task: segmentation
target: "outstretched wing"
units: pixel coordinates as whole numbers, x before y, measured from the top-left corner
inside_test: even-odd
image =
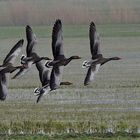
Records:
[[[56,60],[59,58],[60,59],[59,57],[62,57],[60,58],[64,57],[63,44],[63,40],[62,29],[62,25],[61,20],[57,19],[59,20],[56,20],[56,21],[53,28],[52,35],[52,50],[55,61]]]
[[[85,86],[89,84],[89,83],[94,81],[95,75],[98,71],[100,67],[100,64],[96,64],[98,65],[94,65],[90,67],[89,68],[87,72],[86,79],[85,77],[84,84]]]
[[[96,26],[95,26],[94,22],[91,22],[90,24],[89,33],[90,45],[90,49],[93,60],[95,58],[96,60],[96,55],[99,54],[101,54],[100,47],[100,40],[99,35],[96,30]]]
[[[19,54],[23,45],[24,40],[23,39],[19,41],[15,44],[15,45],[10,51],[5,58],[3,62],[3,64],[11,63],[12,65],[14,63],[16,58]]]
[[[37,104],[41,99],[42,95],[43,97],[43,92],[42,94],[38,95],[36,102]]]
[[[36,102],[37,103],[40,101],[42,96],[48,93],[49,93],[50,89],[49,84],[48,84],[44,86],[40,89],[41,91],[41,92],[38,96]]]
[[[26,27],[26,32],[27,44],[26,51],[27,57],[30,57],[33,52],[35,52],[35,46],[37,42],[36,36],[33,32],[32,28],[28,25]]]
[[[50,86],[51,90],[55,90],[55,89],[59,88],[61,80],[62,80],[63,66],[57,67],[58,66],[54,66],[51,73],[50,80]]]
[[[0,100],[5,100],[8,92],[7,85],[7,77],[5,73],[4,74],[0,74]]]
[[[45,66],[41,61],[36,63],[36,67],[39,72],[39,77],[42,84],[42,86],[44,86],[48,84],[50,80],[49,73],[49,69],[46,67]]]
[[[25,68],[20,68],[20,70],[11,78],[14,79],[18,78],[26,73],[29,69]]]

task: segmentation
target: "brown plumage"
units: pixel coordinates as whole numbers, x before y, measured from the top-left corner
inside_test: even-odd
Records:
[[[32,29],[28,24],[26,27],[26,34],[27,44],[26,51],[26,55],[23,55],[21,58],[21,64],[26,65],[26,67],[24,68],[22,68],[11,78],[14,79],[20,76],[25,74],[32,66],[34,64],[42,60],[51,60],[50,58],[46,57],[42,57],[38,56],[37,52],[36,54],[36,49],[37,41],[36,36]]]
[[[21,69],[19,68],[24,67],[23,65],[19,66],[13,66],[13,62],[14,63],[16,58],[19,54],[23,45],[24,40],[23,39],[19,41],[18,41],[10,51],[5,58],[2,65],[0,65],[0,74],[9,73],[11,73],[17,69]]]
[[[62,28],[62,24],[60,19],[57,19],[55,23],[53,28],[52,35],[52,51],[54,58],[55,59],[51,62],[46,64],[47,67],[53,67],[50,78],[50,86],[51,90],[55,90],[55,89],[59,88],[61,81],[63,70],[63,66],[65,66],[72,60],[76,59],[80,59],[80,57],[78,56],[72,56],[68,58],[65,57],[63,49],[63,41]]]
[[[90,23],[89,33],[90,45],[90,49],[92,57],[90,61],[85,61],[83,62],[83,66],[81,67],[85,68],[89,68],[88,69],[84,82],[84,84],[85,86],[89,84],[89,83],[94,81],[95,74],[97,73],[101,65],[102,65],[112,60],[118,60],[122,59],[118,57],[104,58],[102,54],[101,55],[100,44],[100,38],[98,33],[96,29],[95,23],[93,22]]]
[[[8,93],[7,82],[8,80],[7,73],[10,73],[23,66],[13,66],[14,63],[16,58],[19,54],[23,45],[23,42],[25,41],[21,40],[19,41],[18,41],[16,45],[12,48],[5,58],[2,65],[0,67],[0,100],[5,100]]]

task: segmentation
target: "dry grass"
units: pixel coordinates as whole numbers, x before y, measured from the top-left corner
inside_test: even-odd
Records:
[[[40,1],[34,0],[7,0],[5,1],[0,1],[0,25],[24,25],[28,24],[35,25],[44,25],[52,23],[57,18],[62,18],[66,25],[67,24],[85,24],[89,23],[90,20],[94,20],[97,23],[103,24],[104,23],[139,23],[140,21],[140,1],[136,0],[99,0],[85,0],[87,1],[81,0],[49,0],[38,0]]]

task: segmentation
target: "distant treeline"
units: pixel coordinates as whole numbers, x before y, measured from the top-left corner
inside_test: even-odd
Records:
[[[24,25],[28,24],[35,25],[47,25],[52,23],[57,18],[61,18],[65,24],[86,24],[93,20],[97,23],[101,24],[108,23],[140,23],[140,1],[136,0],[0,0],[0,25]]]

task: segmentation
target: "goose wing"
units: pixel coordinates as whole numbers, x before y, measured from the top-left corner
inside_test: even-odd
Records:
[[[55,90],[55,89],[59,88],[61,80],[62,80],[63,66],[57,67],[59,66],[54,66],[51,73],[50,80],[50,86],[51,90]]]
[[[42,86],[44,86],[48,84],[50,80],[49,73],[49,69],[46,67],[45,66],[41,61],[36,63],[36,67],[39,72],[39,77],[42,84]]]
[[[16,58],[19,54],[23,45],[24,40],[23,39],[19,41],[15,44],[15,45],[10,51],[5,58],[3,62],[3,64],[11,63],[12,65],[14,63]]]
[[[20,70],[11,78],[14,79],[18,78],[26,73],[29,69],[27,68],[20,68]]]
[[[87,72],[87,74],[85,78],[84,83],[85,86],[89,84],[89,83],[94,81],[95,77],[95,75],[98,71],[100,67],[100,64],[96,64],[98,65],[94,65],[90,67],[89,68]]]
[[[93,60],[94,58],[97,59],[95,58],[97,54],[101,54],[100,47],[100,41],[99,34],[97,32],[96,27],[94,23],[95,22],[91,22],[90,24],[89,33],[90,45],[90,49]]]
[[[56,20],[56,21],[53,28],[52,35],[52,49],[53,55],[55,60],[59,59],[64,58],[63,43],[62,27],[62,25],[61,20],[57,19],[59,20]]]
[[[26,27],[26,32],[27,44],[26,51],[27,57],[30,57],[33,52],[35,52],[35,46],[37,43],[37,41],[35,33],[34,34],[32,29],[28,24]]]
[[[0,100],[5,100],[8,92],[7,85],[7,77],[5,73],[4,74],[0,74]]]
[[[41,99],[42,95],[43,97],[43,92],[42,94],[38,95],[36,102],[37,104]]]

